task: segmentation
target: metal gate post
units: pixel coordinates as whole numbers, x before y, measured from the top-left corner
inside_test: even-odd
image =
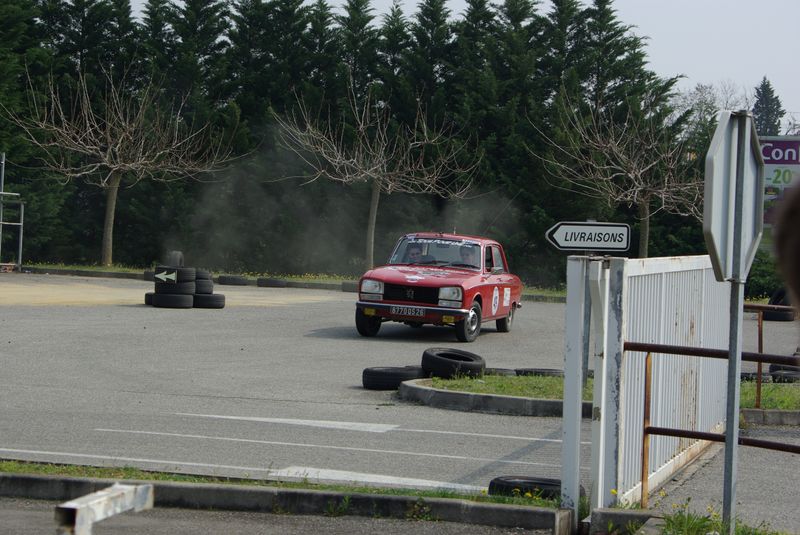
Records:
[[[604,262],[595,260],[590,264],[589,271],[592,312],[594,327],[594,368],[593,401],[591,440],[591,475],[590,508],[604,507],[601,497],[600,483],[603,478],[603,468],[604,448],[603,429],[601,425],[601,411],[603,392],[604,362],[604,343],[607,324],[606,319],[606,304],[608,297],[608,272]]]
[[[573,533],[577,533],[579,506],[581,424],[582,408],[582,387],[584,374],[583,365],[587,358],[584,354],[588,347],[589,326],[586,321],[591,316],[585,312],[590,303],[590,297],[586,292],[587,287],[589,258],[584,256],[569,256],[567,263],[567,295],[565,319],[564,395],[563,395],[561,469],[561,507],[569,509],[573,512],[571,521]]]

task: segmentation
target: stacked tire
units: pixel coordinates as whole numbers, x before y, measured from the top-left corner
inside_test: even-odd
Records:
[[[365,389],[376,390],[397,390],[402,382],[415,379],[431,377],[450,378],[462,376],[479,377],[483,376],[485,369],[485,362],[483,358],[473,353],[457,349],[445,348],[429,348],[423,352],[421,365],[415,365],[399,367],[375,367],[365,368],[362,373],[362,384]]]
[[[179,309],[194,308],[224,308],[225,302],[225,295],[213,293],[213,283],[210,271],[189,267],[156,266],[155,271],[154,292],[148,292],[145,296],[145,304],[160,308],[175,308]],[[166,272],[174,272],[174,281],[163,281],[156,275]]]

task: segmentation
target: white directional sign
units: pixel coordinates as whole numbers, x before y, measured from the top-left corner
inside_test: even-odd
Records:
[[[597,222],[559,222],[547,231],[546,238],[558,249],[570,251],[625,251],[629,249],[630,243],[630,229],[628,224]]]
[[[165,270],[154,273],[154,277],[157,281],[162,282],[177,283],[177,270]]]
[[[752,116],[745,112],[722,111],[705,159],[705,182],[703,228],[706,243],[717,280],[724,281],[734,279],[745,280],[761,238],[763,226],[763,181],[764,163],[759,143],[753,124]],[[737,199],[737,161],[739,157],[740,189]],[[740,217],[740,235],[736,235],[735,215]],[[739,252],[734,263],[735,249]],[[738,265],[738,273],[734,268],[734,264]],[[737,200],[740,208],[737,212]]]

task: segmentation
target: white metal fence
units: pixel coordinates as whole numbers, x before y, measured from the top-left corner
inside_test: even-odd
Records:
[[[610,274],[623,273],[622,302],[623,331],[619,345],[626,341],[696,347],[726,349],[728,342],[728,315],[730,292],[728,285],[717,282],[708,256],[613,260],[609,266]],[[724,426],[726,406],[726,361],[704,358],[654,354],[651,426],[701,431],[718,431]],[[617,491],[623,502],[638,499],[640,491],[643,425],[644,353],[630,351],[623,353],[620,372],[620,393],[619,416],[620,425]],[[679,468],[698,454],[705,445],[694,440],[674,437],[652,436],[650,448],[650,489],[666,480]],[[609,302],[613,304],[617,299],[611,294]]]
[[[562,500],[567,507],[576,503],[578,474],[575,469],[576,449],[569,446],[580,435],[579,414],[570,397],[580,391],[581,370],[585,348],[589,346],[588,327],[581,321],[583,308],[590,303],[594,335],[594,368],[595,372],[592,432],[592,507],[607,507],[618,501],[631,502],[640,498],[643,428],[645,357],[644,353],[623,351],[625,341],[633,342],[726,349],[728,341],[729,286],[715,280],[710,258],[705,256],[640,259],[569,257],[568,272],[565,355],[565,395],[562,461]],[[654,354],[650,426],[702,431],[719,431],[725,426],[727,362],[715,359]],[[654,488],[701,452],[707,443],[672,437],[652,436],[650,448],[650,488]]]

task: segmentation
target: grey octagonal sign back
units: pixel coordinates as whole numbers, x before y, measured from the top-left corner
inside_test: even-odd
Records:
[[[763,226],[763,178],[764,162],[751,114],[744,112],[722,111],[707,153],[705,163],[705,179],[703,231],[717,281],[736,280],[744,281],[751,266],[761,238]],[[742,171],[742,181],[740,205],[741,229],[739,237],[735,232],[737,167],[737,157],[741,157]],[[738,251],[738,262],[733,261]],[[734,272],[736,263],[739,267],[738,272]],[[745,129],[741,137],[740,129]],[[741,139],[743,146],[738,146]]]

